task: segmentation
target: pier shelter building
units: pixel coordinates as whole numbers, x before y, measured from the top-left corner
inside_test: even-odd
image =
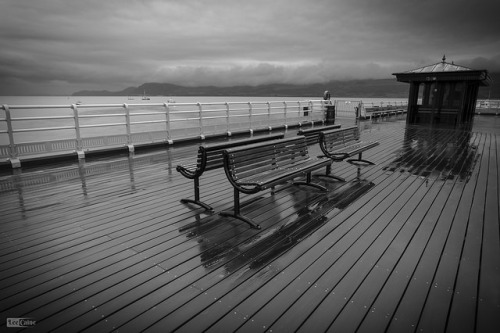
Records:
[[[476,70],[446,62],[447,57],[443,56],[442,61],[438,63],[399,73],[393,73],[398,81],[410,83],[407,124],[419,124],[440,125],[456,127],[472,123],[477,99],[478,90],[480,86],[489,86],[491,80],[486,70]]]

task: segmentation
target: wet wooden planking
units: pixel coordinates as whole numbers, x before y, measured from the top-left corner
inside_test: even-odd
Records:
[[[305,301],[303,297],[293,305],[297,308],[286,313],[291,315],[280,319],[282,323],[288,327],[290,327],[290,321],[298,321],[299,325],[301,320],[296,318],[307,316],[309,312],[313,311],[314,305],[310,302],[317,302],[317,298],[329,290],[331,290],[331,287],[326,287],[328,282],[312,282],[315,280],[311,277],[302,277],[296,280],[303,284],[309,284],[313,286],[318,295],[310,297],[312,301]],[[378,219],[377,215],[377,210],[381,210],[386,209],[379,204],[377,206],[373,207],[369,210],[370,214],[362,219],[368,224],[365,225],[373,227],[373,223]],[[398,198],[401,199],[401,194],[398,192],[393,192],[393,190],[390,186],[387,190],[386,194],[380,194],[384,197],[388,195],[392,192],[394,199]],[[309,272],[315,272],[324,268],[324,262],[315,269],[310,269]],[[331,277],[324,277],[324,281],[331,281]],[[264,309],[262,313],[267,315],[269,313]],[[407,186],[397,186],[401,189],[403,189]],[[411,179],[407,179],[412,183],[415,182]],[[309,297],[309,292],[304,296]],[[293,286],[288,289],[293,290]],[[407,192],[411,194],[412,190]],[[398,207],[398,205],[394,205],[394,207]],[[335,271],[331,271],[334,275]],[[284,295],[288,295],[285,291]],[[279,330],[279,323],[277,323],[278,327]],[[272,306],[268,307],[272,309]]]
[[[2,292],[1,312],[5,316],[32,316],[38,319],[37,328],[45,330],[77,328],[82,330],[175,329],[186,331],[213,330],[274,330],[381,327],[393,330],[417,323],[422,327],[440,328],[452,325],[446,319],[436,322],[426,315],[436,310],[446,313],[464,309],[461,302],[470,303],[470,299],[457,297],[449,289],[436,291],[439,281],[463,281],[463,290],[473,290],[475,282],[478,312],[469,312],[459,320],[475,322],[478,329],[485,325],[500,326],[494,314],[498,301],[498,265],[491,265],[498,257],[498,222],[498,144],[496,135],[479,133],[465,136],[452,130],[423,131],[405,128],[404,124],[383,122],[364,128],[362,140],[380,141],[380,145],[363,154],[377,166],[360,169],[343,162],[333,164],[332,172],[348,179],[347,184],[314,176],[313,181],[326,185],[331,191],[327,194],[299,186],[282,187],[274,196],[267,192],[242,197],[243,212],[264,226],[262,231],[255,231],[243,223],[179,203],[180,198],[193,196],[192,182],[173,171],[179,160],[186,160],[194,149],[186,147],[181,154],[143,160],[140,155],[113,164],[113,160],[95,161],[94,174],[85,166],[66,180],[62,178],[36,185],[37,174],[15,175],[9,179],[19,185],[1,194],[8,204],[0,207],[7,219],[2,221],[1,267],[7,273],[0,281]],[[232,208],[232,189],[221,169],[201,177],[201,198],[219,210]],[[470,236],[477,236],[462,250],[479,263],[461,263],[459,242]],[[484,224],[473,229],[463,226],[469,215],[480,217],[481,208],[484,212]],[[476,164],[460,157],[477,155],[469,146],[462,156],[460,139],[478,147]],[[464,169],[474,167],[466,178],[456,169],[461,162]],[[319,147],[309,146],[311,156],[320,155]],[[460,272],[459,265],[464,273],[472,268],[475,281]],[[450,261],[448,256],[456,253],[458,257]],[[416,144],[425,142],[425,151]],[[431,285],[421,282],[433,278]]]
[[[236,297],[238,296],[233,296],[233,298]],[[278,308],[280,308],[279,306]],[[210,317],[209,315],[208,317]]]

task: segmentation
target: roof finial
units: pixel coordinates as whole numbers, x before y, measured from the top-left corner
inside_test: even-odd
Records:
[[[443,55],[442,61],[444,64],[446,60],[446,56],[444,55]]]

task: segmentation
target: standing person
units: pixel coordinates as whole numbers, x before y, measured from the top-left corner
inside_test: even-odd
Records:
[[[325,104],[326,120],[328,124],[335,124],[335,108],[330,99],[331,99],[331,95],[329,91],[327,90],[326,90],[323,95],[323,100],[324,98]]]
[[[327,89],[324,93],[323,98],[324,100],[330,102],[327,104],[330,104],[331,95],[329,91]]]

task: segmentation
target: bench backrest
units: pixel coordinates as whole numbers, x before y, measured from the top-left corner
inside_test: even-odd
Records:
[[[228,149],[224,151],[226,172],[234,179],[239,179],[261,174],[274,169],[286,167],[298,162],[309,159],[306,140],[304,136],[298,136],[290,138],[260,143],[247,146]]]
[[[211,170],[223,167],[223,151],[230,148],[252,144],[262,142],[275,140],[284,138],[284,133],[283,133],[269,135],[259,136],[241,140],[237,140],[231,141],[210,145],[203,145],[199,147],[198,154],[198,163],[206,162],[204,166],[202,166],[202,170]]]
[[[358,126],[354,126],[350,127],[344,128],[334,130],[326,131],[320,133],[320,142],[323,147],[328,151],[334,151],[337,149],[356,142],[359,141],[360,135]]]
[[[336,129],[338,129],[342,126],[339,124],[335,125],[316,127],[308,129],[302,129],[297,132],[297,135],[306,137],[307,143],[309,145],[315,144],[319,142],[319,133],[323,131],[326,131]]]

